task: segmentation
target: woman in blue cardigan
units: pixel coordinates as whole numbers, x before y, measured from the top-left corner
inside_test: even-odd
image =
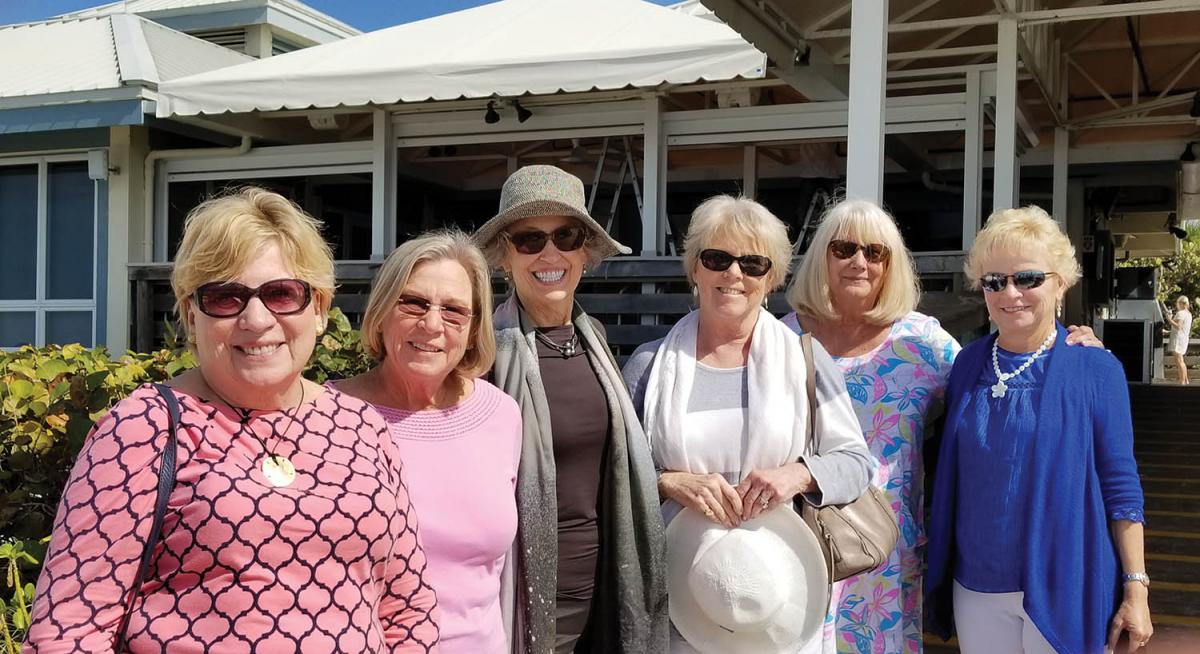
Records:
[[[1129,652],[1144,646],[1152,634],[1143,548],[1143,497],[1132,449],[1132,429],[1126,380],[1120,363],[1104,349],[1063,347],[1066,331],[1054,318],[1064,294],[1081,276],[1073,248],[1054,220],[1036,206],[993,213],[972,247],[965,269],[974,287],[983,289],[988,311],[999,332],[969,345],[958,355],[949,378],[947,422],[937,467],[929,535],[929,568],[926,580],[927,626],[947,638],[953,621],[963,654],[1016,653],[1096,654],[1114,648],[1123,632],[1128,632]]]

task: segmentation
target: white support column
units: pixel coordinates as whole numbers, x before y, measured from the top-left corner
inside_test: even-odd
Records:
[[[397,246],[396,226],[397,176],[397,150],[393,123],[387,111],[382,109],[374,109],[373,114],[373,146],[372,189],[372,236],[371,259],[378,261],[382,260]]]
[[[146,218],[144,191],[145,160],[149,152],[148,129],[136,126],[117,126],[109,129],[109,167],[117,170],[109,174],[108,205],[107,287],[100,290],[96,301],[106,303],[105,345],[113,356],[121,356],[131,345],[129,341],[131,302],[128,263],[150,260],[145,255],[148,246],[145,242]]]
[[[1065,231],[1067,226],[1069,163],[1069,131],[1065,128],[1059,127],[1055,129],[1053,157],[1052,214],[1055,219]]]
[[[665,218],[667,146],[662,121],[662,109],[660,99],[655,95],[648,95],[645,100],[643,179],[642,237],[640,251],[641,256],[653,256],[665,253]]]
[[[753,145],[747,145],[743,147],[743,169],[742,194],[746,197],[752,199],[757,199],[757,183],[758,169],[757,146]]]
[[[982,218],[982,175],[983,171],[984,131],[983,95],[980,71],[974,70],[967,73],[966,100],[966,115],[964,159],[963,170],[964,180],[962,228],[962,247],[965,252],[970,249],[981,226]]]
[[[850,83],[848,121],[847,196],[851,198],[867,199],[878,203],[882,201],[883,181],[885,100],[888,12],[888,0],[852,0],[851,17]]]
[[[245,53],[250,56],[260,59],[271,57],[273,54],[273,37],[270,25],[261,23],[245,26]]]
[[[993,179],[993,210],[1012,208],[1016,202],[1017,184],[1017,88],[1018,56],[1017,45],[1018,33],[1016,20],[1011,17],[1000,18],[998,26],[998,46],[996,84],[995,134]]]

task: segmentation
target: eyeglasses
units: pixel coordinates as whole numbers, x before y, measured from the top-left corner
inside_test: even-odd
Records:
[[[715,272],[726,271],[736,260],[742,273],[751,277],[762,277],[771,270],[772,262],[768,257],[760,255],[745,255],[736,257],[730,253],[717,249],[705,249],[699,253],[699,260],[704,267]]]
[[[1057,274],[1053,272],[1046,272],[1035,270],[1024,270],[1008,275],[1000,273],[986,273],[980,279],[980,283],[984,290],[990,292],[1002,292],[1008,285],[1008,280],[1012,280],[1015,287],[1021,290],[1027,290],[1039,287],[1046,281],[1047,276]]]
[[[890,250],[887,246],[877,243],[862,245],[855,242],[844,240],[832,240],[829,245],[829,250],[836,257],[843,260],[852,258],[861,249],[866,260],[870,263],[880,263],[886,261],[890,256]]]
[[[441,305],[432,303],[426,299],[415,296],[401,296],[397,302],[398,309],[404,314],[417,318],[423,317],[433,310],[440,310],[442,319],[445,323],[457,328],[462,328],[469,324],[473,316],[471,311],[463,307],[455,305]]]
[[[252,298],[257,297],[270,312],[276,315],[291,315],[299,313],[308,307],[311,302],[311,287],[307,282],[296,279],[279,279],[266,282],[255,288],[251,288],[236,282],[214,282],[205,284],[196,289],[194,296],[197,309],[206,315],[217,318],[233,317],[241,314]]]
[[[561,252],[575,251],[582,247],[586,241],[587,233],[585,228],[579,225],[568,225],[557,228],[550,233],[538,230],[529,230],[508,234],[508,238],[512,243],[517,251],[524,254],[535,255],[542,252],[548,241],[552,241],[557,249]]]

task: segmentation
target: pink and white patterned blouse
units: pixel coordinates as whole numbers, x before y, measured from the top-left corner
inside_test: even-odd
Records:
[[[161,538],[143,585],[131,589],[152,521],[160,453],[166,441],[167,409],[154,389],[143,385],[96,423],[75,463],[59,507],[36,598],[25,653],[112,652],[119,623],[133,597],[126,637],[129,652],[215,653],[370,652],[434,652],[438,637],[436,599],[424,576],[426,561],[395,446],[380,416],[364,402],[330,389],[295,412],[238,411],[176,391],[181,406],[176,485],[170,497]],[[288,487],[275,488],[263,476],[260,464],[267,450],[291,459],[298,474]]]

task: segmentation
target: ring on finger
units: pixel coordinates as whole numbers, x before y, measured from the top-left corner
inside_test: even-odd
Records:
[[[714,513],[713,513],[712,509],[707,506],[703,508],[703,513],[706,517],[710,518],[714,517]]]
[[[768,508],[770,504],[770,497],[766,495],[760,496],[759,504],[760,508],[764,509],[764,510]]]

